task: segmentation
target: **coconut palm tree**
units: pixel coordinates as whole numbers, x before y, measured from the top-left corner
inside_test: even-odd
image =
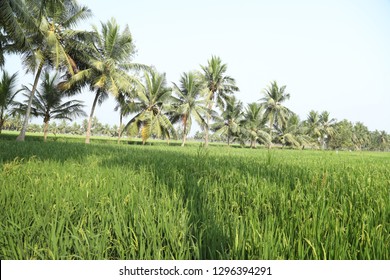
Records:
[[[66,69],[72,76],[76,70],[76,65],[73,59],[69,55],[69,50],[75,43],[74,39],[78,32],[71,30],[77,23],[89,17],[91,14],[88,8],[78,4],[76,0],[43,1],[33,0],[26,1],[31,19],[34,19],[34,24],[27,30],[28,48],[24,50],[22,59],[26,68],[35,75],[33,86],[29,98],[25,117],[22,129],[16,141],[24,141],[26,131],[31,110],[32,101],[42,72],[45,67],[53,67],[57,69]]]
[[[307,130],[307,133],[314,137],[320,137],[320,120],[319,113],[316,111],[312,110],[308,113],[307,118],[304,122]]]
[[[334,136],[335,130],[334,128],[336,120],[333,117],[331,120],[329,112],[323,111],[320,115],[317,111],[311,110],[308,115],[306,120],[304,121],[304,125],[306,129],[306,133],[316,141],[319,146],[323,149],[325,149],[331,137]]]
[[[240,125],[243,119],[243,105],[241,101],[237,100],[235,96],[231,96],[227,101],[225,110],[222,112],[221,117],[217,118],[216,122],[212,125],[212,129],[216,134],[221,135],[226,135],[228,147],[230,145],[230,141],[232,137],[236,136],[237,137],[240,133],[241,126]]]
[[[317,111],[311,110],[307,116],[307,118],[304,122],[304,126],[306,130],[306,134],[308,135],[319,144],[320,144],[322,135],[321,132],[321,126],[319,113]]]
[[[120,92],[116,97],[115,99],[117,104],[116,105],[114,109],[115,111],[119,111],[119,128],[118,126],[117,131],[118,137],[117,142],[119,145],[121,137],[123,128],[123,118],[131,113],[138,111],[134,108],[135,103],[133,95],[129,93]]]
[[[166,84],[166,78],[165,74],[161,74],[153,70],[149,73],[145,71],[144,74],[144,81],[145,85],[137,89],[136,107],[139,108],[139,112],[127,123],[124,129],[125,130],[129,129],[131,133],[141,133],[143,144],[145,144],[147,140],[152,134],[158,137],[164,137],[169,140],[175,133],[174,128],[168,117],[164,113],[164,106],[172,101],[172,96],[171,98],[172,90]]]
[[[95,36],[89,46],[88,56],[84,58],[87,68],[78,72],[70,78],[68,83],[64,84],[64,88],[69,88],[75,85],[80,84],[89,86],[90,90],[94,92],[95,96],[89,117],[85,143],[90,143],[91,126],[95,110],[97,104],[101,104],[107,99],[110,94],[116,97],[121,93],[131,91],[133,87],[139,83],[138,79],[134,76],[129,75],[127,71],[132,70],[149,69],[145,66],[140,64],[133,63],[132,59],[135,52],[135,48],[132,36],[127,25],[123,31],[124,32],[120,32],[120,27],[116,22],[114,18],[105,23],[101,23],[101,30],[99,31],[97,27],[93,26]]]
[[[234,79],[226,74],[227,70],[227,64],[223,64],[220,58],[213,55],[206,66],[200,66],[203,72],[203,76],[208,92],[207,97],[209,110],[211,111],[215,103],[220,108],[224,108],[226,100],[230,95],[239,90],[239,88],[237,87]],[[205,146],[208,146],[209,136],[210,116],[206,116],[205,137]]]
[[[319,118],[320,124],[321,137],[321,141],[322,149],[326,149],[328,143],[330,139],[334,134],[335,133],[334,126],[336,122],[336,119],[332,118],[330,118],[330,113],[326,111],[324,111],[320,114]]]
[[[250,148],[256,148],[256,143],[258,142],[263,143],[268,145],[271,141],[270,134],[266,131],[266,127],[267,119],[264,113],[264,107],[260,104],[254,102],[249,104],[248,104],[245,110],[244,114],[244,118],[241,123],[242,130],[243,136],[250,140]]]
[[[183,133],[182,146],[185,146],[187,135],[190,132],[193,118],[201,127],[205,127],[206,123],[205,118],[210,113],[207,107],[206,102],[202,95],[202,92],[204,88],[204,85],[198,74],[192,72],[182,74],[179,85],[173,83],[175,96],[173,97],[171,109],[171,122],[174,123],[181,121],[183,126]]]
[[[44,128],[44,141],[46,141],[50,120],[55,119],[67,120],[72,121],[72,117],[87,116],[87,114],[82,109],[84,106],[82,101],[76,100],[70,100],[63,102],[64,97],[65,97],[69,94],[59,89],[58,85],[59,81],[58,74],[51,75],[47,72],[45,72],[39,90],[37,90],[32,103],[31,111],[33,116],[43,118]],[[20,110],[24,112],[27,109],[25,104],[20,106]],[[30,91],[26,86],[25,90]],[[30,97],[27,93],[26,97]]]
[[[353,127],[353,133],[352,140],[355,145],[357,150],[361,150],[368,147],[370,143],[370,133],[368,129],[363,123],[359,122],[357,122]]]
[[[7,118],[11,113],[17,104],[14,100],[16,95],[20,92],[20,90],[16,91],[15,90],[16,83],[17,77],[17,73],[12,74],[14,75],[9,76],[9,74],[5,71],[4,70],[0,84],[0,134],[1,132],[4,124]]]
[[[278,141],[284,146],[288,146],[296,148],[303,148],[306,146],[312,146],[312,140],[310,136],[306,134],[306,129],[303,124],[299,119],[298,115],[292,114],[287,120],[286,124],[284,126],[276,128],[277,133],[278,137]]]
[[[388,135],[386,131],[382,131],[376,130],[370,132],[370,143],[368,148],[371,150],[382,150],[380,151],[388,150],[390,147],[390,135]],[[337,130],[338,123],[336,124],[336,128]],[[339,135],[337,132],[336,137]]]
[[[276,81],[274,81],[263,91],[264,97],[260,99],[265,109],[265,116],[269,122],[269,133],[272,140],[272,132],[274,128],[284,126],[289,116],[292,112],[286,107],[282,104],[290,98],[290,94],[285,92],[286,85],[279,87]]]
[[[22,123],[22,116],[16,111],[10,117],[6,117],[5,120],[5,122],[3,124],[3,128],[9,130],[14,131],[18,131],[21,129]]]
[[[378,142],[380,150],[384,151],[385,150],[386,150],[389,139],[389,135],[386,133],[387,132],[383,130],[379,132]]]

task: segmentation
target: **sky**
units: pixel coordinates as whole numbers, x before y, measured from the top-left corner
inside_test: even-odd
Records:
[[[281,86],[286,84],[286,90],[292,97],[284,104],[300,116],[301,120],[305,120],[310,110],[320,111],[328,110],[331,117],[339,121],[346,119],[353,122],[362,122],[371,130],[384,130],[390,132],[390,0],[242,0],[238,1],[226,0],[199,0],[195,1],[177,0],[144,0],[140,1],[118,0],[105,1],[87,0],[79,0],[79,3],[88,6],[95,16],[78,27],[82,29],[89,29],[92,24],[98,25],[114,17],[123,29],[127,24],[133,36],[137,51],[134,62],[155,66],[158,71],[166,73],[168,83],[178,82],[182,73],[192,70],[200,70],[200,65],[206,65],[212,55],[219,56],[228,66],[227,74],[235,79],[240,91],[235,95],[245,104],[258,101],[263,96],[263,90],[274,80]],[[102,123],[117,124],[119,119],[118,113],[113,111],[115,104],[112,98],[96,110],[96,115]],[[88,115],[94,96],[85,89],[85,93],[77,98],[86,101]],[[10,72],[18,70],[15,57],[6,61],[6,69]],[[32,83],[32,79],[24,83]]]

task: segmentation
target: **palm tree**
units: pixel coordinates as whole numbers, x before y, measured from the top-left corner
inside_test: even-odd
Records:
[[[208,99],[208,107],[211,112],[215,102],[220,108],[224,108],[226,100],[229,96],[240,89],[236,85],[235,80],[231,77],[226,75],[227,69],[227,64],[223,64],[220,58],[213,55],[209,61],[208,59],[208,65],[200,67],[203,71],[203,76],[208,92],[207,101]],[[208,146],[209,134],[210,118],[207,114],[206,118],[205,141],[205,146]]]
[[[202,97],[202,91],[204,87],[203,83],[197,74],[193,72],[188,73],[183,73],[181,77],[179,86],[174,83],[174,92],[176,95],[173,100],[172,109],[173,111],[171,119],[172,123],[176,122],[181,121],[183,126],[183,135],[182,146],[184,146],[186,142],[187,135],[191,129],[192,121],[193,117],[201,127],[204,127],[206,123],[204,117],[209,114],[206,102]]]
[[[15,113],[8,118],[6,117],[4,122],[3,127],[4,128],[8,130],[14,131],[18,131],[21,129],[22,123],[22,118],[20,114],[19,114],[16,109]]]
[[[140,64],[132,63],[132,58],[135,52],[135,47],[133,43],[133,38],[127,25],[123,32],[120,32],[120,28],[114,18],[106,23],[101,23],[101,30],[99,31],[96,26],[93,26],[95,36],[89,47],[88,55],[85,62],[87,69],[79,71],[78,73],[71,77],[68,83],[63,85],[66,89],[78,84],[88,85],[91,91],[95,93],[95,96],[89,117],[85,143],[90,143],[91,127],[95,109],[97,104],[102,104],[108,98],[109,93],[116,97],[123,92],[128,92],[139,82],[137,78],[128,74],[127,71],[132,70],[147,69],[148,67]]]
[[[14,89],[16,85],[17,73],[15,73],[11,76],[5,71],[4,70],[0,84],[0,134],[7,117],[16,105],[15,101],[14,100],[15,96],[20,92],[20,90],[16,91]]]
[[[308,115],[306,121],[305,119],[304,125],[306,129],[306,133],[315,140],[322,149],[325,149],[331,137],[334,136],[335,131],[334,127],[336,120],[332,118],[330,120],[330,115],[328,111],[323,111],[320,115],[317,111],[311,110]]]
[[[237,137],[240,133],[240,128],[241,128],[240,124],[243,119],[243,105],[241,101],[237,100],[235,96],[231,96],[227,101],[225,110],[222,112],[221,117],[217,118],[217,121],[212,125],[212,129],[216,134],[223,135],[227,135],[227,141],[228,147],[230,144],[230,139],[235,136]]]
[[[390,139],[390,136],[384,131],[380,131],[376,130],[370,132],[370,144],[369,149],[372,150],[382,150],[386,149],[386,146],[389,147],[388,143]],[[339,135],[337,132],[336,137]],[[338,125],[338,123],[336,126],[336,130]]]
[[[26,32],[29,27],[34,26],[34,20],[30,13],[25,1],[21,0],[1,0],[0,3],[0,68],[4,65],[5,60],[4,55],[6,53],[21,53],[29,47],[29,45]]]
[[[45,72],[39,91],[37,90],[36,94],[32,102],[32,115],[36,117],[42,117],[44,124],[44,140],[46,143],[49,124],[50,120],[55,119],[67,120],[72,121],[72,117],[87,116],[85,112],[82,109],[84,106],[82,101],[76,100],[71,100],[64,102],[61,100],[68,94],[65,92],[60,90],[57,85],[59,84],[58,74],[54,74],[51,78],[48,72]],[[21,105],[21,109],[23,112],[26,110],[26,106]],[[30,95],[26,95],[27,97]]]
[[[386,131],[383,130],[379,132],[378,142],[380,150],[384,151],[386,149],[389,138],[389,137],[386,132]]]
[[[116,101],[117,103],[114,109],[115,111],[119,111],[119,126],[117,131],[118,135],[117,143],[120,144],[120,141],[123,128],[123,117],[130,113],[130,110],[127,109],[131,106],[128,106],[128,105],[133,103],[128,94],[124,93],[120,92],[116,98]]]
[[[55,0],[2,0],[0,3],[0,26],[1,30],[0,43],[0,66],[4,65],[4,53],[23,53],[32,47],[30,38],[31,36],[31,32],[35,32],[39,29],[40,21],[45,13],[48,9],[57,10],[60,5],[70,10],[77,1]]]
[[[117,127],[117,131],[118,137],[117,143],[119,144],[124,128],[123,122],[123,118],[133,113],[137,113],[141,111],[141,107],[140,102],[136,102],[137,90],[138,87],[134,87],[128,92],[120,92],[116,98],[116,103],[117,103],[114,109],[115,111],[119,111],[119,127]]]
[[[332,136],[333,136],[335,132],[334,127],[336,120],[335,118],[330,119],[330,113],[326,111],[323,111],[319,117],[320,124],[321,138],[322,149],[326,149],[327,148],[327,144]]]
[[[304,122],[304,125],[306,130],[306,134],[308,135],[319,144],[321,143],[321,139],[322,135],[321,128],[320,117],[317,111],[311,110],[307,116],[307,118]]]
[[[35,0],[30,0],[26,2],[31,18],[35,20],[33,26],[27,29],[28,48],[23,53],[23,62],[27,70],[35,73],[34,83],[28,101],[26,113],[22,129],[16,141],[24,141],[26,131],[31,110],[32,101],[42,72],[45,67],[54,67],[58,69],[62,68],[67,69],[70,75],[73,75],[76,70],[76,65],[73,59],[69,55],[69,47],[75,43],[74,38],[77,32],[71,30],[78,22],[87,18],[91,15],[90,11],[85,7],[78,5],[76,0],[41,1]]]
[[[312,145],[312,141],[310,136],[306,134],[306,129],[303,124],[299,119],[298,115],[292,114],[287,120],[285,125],[277,128],[278,139],[280,143],[284,146],[289,146],[297,148],[303,148],[308,145]]]
[[[282,104],[290,98],[290,94],[285,92],[286,85],[279,87],[276,81],[275,81],[263,91],[264,97],[261,99],[262,103],[261,103],[265,108],[265,116],[269,121],[269,133],[272,140],[272,132],[275,127],[279,127],[284,126],[291,112],[288,108]]]
[[[353,135],[352,140],[355,145],[357,150],[362,150],[363,148],[367,148],[370,143],[370,133],[368,129],[363,123],[359,122],[357,122],[353,127]]]
[[[170,121],[163,111],[165,105],[171,101],[171,94],[172,92],[170,88],[166,86],[166,76],[155,71],[151,71],[151,73],[145,72],[144,75],[144,79],[145,85],[138,89],[137,94],[136,107],[139,108],[139,112],[127,123],[124,129],[125,130],[129,129],[132,133],[140,131],[143,143],[144,145],[152,133],[158,137],[163,136],[169,140],[175,133],[172,123]]]
[[[259,142],[269,145],[271,141],[270,134],[266,132],[266,127],[267,119],[264,113],[264,107],[260,104],[254,102],[247,105],[245,109],[244,118],[241,123],[242,128],[242,132],[245,137],[249,138],[250,142],[250,148],[256,148],[256,143]]]

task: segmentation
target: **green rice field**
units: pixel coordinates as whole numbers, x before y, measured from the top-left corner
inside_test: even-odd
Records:
[[[302,260],[323,259],[338,260],[342,259],[355,260],[390,259],[390,153],[385,153],[249,149],[220,146],[203,148],[198,144],[184,148],[164,143],[148,146],[107,143],[94,143],[87,145],[78,142],[54,141],[44,143],[40,141],[17,142],[3,138],[0,142],[0,258],[21,260],[40,259],[66,260],[125,259],[157,260],[166,259],[192,260],[207,259],[298,259]]]

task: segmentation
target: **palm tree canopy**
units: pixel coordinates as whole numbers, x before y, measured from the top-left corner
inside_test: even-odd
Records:
[[[114,111],[120,111],[121,117],[126,116],[132,113],[135,113],[140,111],[139,102],[136,102],[135,97],[136,99],[136,90],[135,87],[132,91],[128,92],[120,92],[116,98],[116,105],[114,109]]]
[[[243,105],[241,101],[237,100],[235,96],[231,96],[227,101],[225,110],[222,112],[221,117],[217,119],[215,123],[212,125],[212,129],[218,134],[225,134],[229,136],[238,133],[240,128],[240,124],[243,119]]]
[[[333,134],[333,127],[336,121],[336,119],[332,118],[330,118],[330,113],[327,111],[323,111],[320,116],[320,122],[322,127],[323,133],[331,135]]]
[[[32,106],[32,114],[36,117],[42,117],[45,123],[50,121],[52,119],[66,119],[71,121],[73,117],[87,116],[85,112],[82,109],[84,106],[82,101],[76,100],[70,100],[63,102],[64,97],[68,95],[58,87],[59,81],[58,73],[53,75],[54,76],[50,76],[49,72],[45,72],[39,89],[33,99]],[[24,103],[21,107],[21,111],[24,111],[26,109]],[[29,91],[27,87],[25,89]],[[28,97],[28,94],[24,96]]]
[[[277,129],[278,138],[279,142],[283,145],[295,147],[308,146],[312,145],[311,137],[305,134],[306,131],[304,126],[297,114],[292,114],[287,120],[286,125]]]
[[[260,99],[265,108],[265,115],[270,121],[270,129],[272,130],[274,126],[282,126],[286,124],[287,119],[292,112],[286,107],[282,104],[290,98],[290,94],[285,92],[286,86],[279,87],[276,81],[275,81],[263,91],[264,97]]]
[[[305,122],[305,126],[308,134],[313,137],[318,138],[321,136],[320,119],[319,115],[317,111],[311,110],[307,116],[307,118]]]
[[[175,133],[173,126],[168,117],[164,114],[163,110],[166,104],[168,104],[171,99],[171,95],[172,91],[171,88],[167,87],[166,78],[166,74],[161,74],[156,71],[152,71],[149,73],[145,71],[144,74],[144,85],[138,88],[136,100],[137,100],[139,111],[125,126],[124,130],[130,130],[132,133],[137,132],[141,129],[141,134],[144,144],[151,134],[155,134],[158,138],[162,136],[169,138]]]
[[[135,46],[128,26],[121,32],[119,26],[113,18],[106,23],[101,23],[101,27],[100,32],[96,26],[93,26],[93,35],[89,44],[84,46],[84,51],[85,55],[80,57],[87,68],[80,71],[70,78],[69,82],[63,85],[66,89],[78,83],[85,85],[89,85],[90,89],[104,95],[110,93],[114,96],[118,96],[122,92],[130,92],[135,84],[139,84],[139,80],[128,74],[127,71],[132,70],[149,69],[147,66],[131,62],[135,52]]]
[[[5,70],[0,81],[0,133],[9,116],[11,115],[15,115],[16,112],[17,102],[14,101],[15,97],[21,90],[15,91],[16,82],[17,78],[17,72],[10,76]]]
[[[357,122],[353,127],[353,133],[352,140],[359,150],[360,149],[364,147],[367,147],[370,142],[370,133],[368,129],[363,123],[359,122]]]
[[[4,65],[5,60],[4,55],[6,53],[13,53],[22,52],[29,48],[29,44],[28,40],[27,29],[35,25],[34,18],[31,14],[26,4],[26,1],[20,0],[1,0],[0,3],[0,68]]]
[[[171,122],[176,124],[180,119],[183,123],[185,132],[187,133],[191,130],[192,120],[193,117],[200,126],[205,126],[206,123],[204,118],[209,111],[206,105],[206,100],[202,97],[204,86],[204,84],[200,77],[196,73],[192,72],[182,74],[179,85],[173,82],[174,88],[174,92],[175,96],[172,97],[172,103],[168,111],[171,111]]]
[[[69,54],[71,49],[77,45],[77,41],[73,39],[79,34],[84,32],[72,30],[79,22],[88,18],[91,16],[91,12],[87,7],[79,5],[76,0],[63,0],[59,1],[51,0],[44,1],[38,0],[28,0],[26,2],[30,15],[34,20],[32,26],[27,29],[27,37],[29,48],[23,51],[23,61],[24,65],[28,71],[35,71],[39,66],[43,64],[57,68],[63,68],[69,71],[72,75],[76,70],[75,62]]]
[[[144,76],[145,86],[141,88],[141,89],[138,93],[138,97],[145,107],[145,109],[154,110],[158,107],[162,108],[161,107],[171,96],[172,89],[167,86],[166,77],[165,73],[161,74],[156,71],[153,71],[149,74],[148,72],[144,72]]]
[[[244,118],[241,123],[243,132],[251,141],[258,141],[267,144],[271,143],[270,135],[266,131],[265,127],[267,122],[267,118],[265,116],[264,110],[264,106],[255,102],[248,104],[245,110],[244,114]]]
[[[20,91],[15,91],[16,84],[17,78],[17,72],[10,76],[8,73],[9,72],[4,71],[0,82],[0,104],[1,112],[5,112],[10,105],[11,107],[14,103],[14,99],[17,94]]]
[[[229,95],[239,90],[234,79],[226,74],[227,70],[227,64],[223,64],[221,58],[216,56],[212,56],[208,63],[205,67],[201,65],[201,69],[203,70],[203,74],[206,85],[209,91],[209,100],[214,102],[215,101],[220,108],[224,108],[224,105]]]

